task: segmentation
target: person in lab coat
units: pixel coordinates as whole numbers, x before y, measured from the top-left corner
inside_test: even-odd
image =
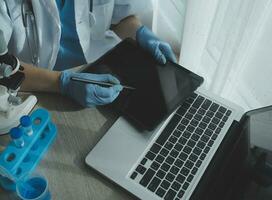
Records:
[[[22,64],[26,78],[22,86],[22,90],[29,91],[43,91],[60,93],[73,99],[80,104],[87,107],[106,104],[112,102],[118,95],[122,89],[119,81],[114,77],[108,74],[95,74],[77,73],[67,69],[94,61],[118,43],[122,38],[129,37],[135,38],[140,46],[150,52],[158,62],[165,63],[167,59],[176,61],[172,50],[168,43],[161,41],[146,27],[141,25],[140,21],[136,16],[137,12],[143,9],[147,9],[151,4],[150,0],[0,0],[0,29],[5,40],[8,45],[9,52],[19,58]],[[111,82],[116,85],[108,88],[92,84],[85,84],[69,80],[73,76],[93,80]]]

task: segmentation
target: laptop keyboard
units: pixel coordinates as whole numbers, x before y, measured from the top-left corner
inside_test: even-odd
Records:
[[[136,180],[141,185],[162,198],[167,200],[178,199],[182,198],[185,192],[189,186],[206,156],[209,152],[217,137],[231,114],[231,111],[224,107],[200,95],[194,93],[176,112],[162,132],[133,172],[130,176],[131,179]]]

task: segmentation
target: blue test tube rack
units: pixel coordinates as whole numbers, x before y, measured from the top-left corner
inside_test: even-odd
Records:
[[[36,109],[30,116],[32,123],[33,134],[29,136],[30,135],[25,134],[23,135],[24,145],[22,148],[17,147],[12,140],[0,155],[0,186],[7,190],[15,190],[17,182],[22,180],[33,172],[39,162],[47,151],[54,140],[57,134],[57,130],[56,126],[52,123],[50,115],[48,111],[44,109]]]

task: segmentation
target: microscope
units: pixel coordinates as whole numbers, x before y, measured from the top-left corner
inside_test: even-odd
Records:
[[[25,78],[25,76],[23,72],[23,68],[20,64],[19,60],[14,56],[8,53],[7,45],[4,38],[3,32],[0,29],[0,135],[8,133],[11,128],[19,125],[19,120],[23,115],[27,115],[32,109],[37,102],[37,98],[32,95],[28,96],[24,95],[18,95],[18,92],[22,83]]]

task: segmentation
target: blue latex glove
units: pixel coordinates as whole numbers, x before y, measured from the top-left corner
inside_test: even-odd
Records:
[[[173,62],[177,62],[175,55],[170,46],[168,43],[162,41],[154,35],[154,33],[146,27],[144,26],[142,26],[137,30],[136,35],[136,39],[140,46],[146,50],[150,52],[157,61],[162,64],[165,64],[167,60],[169,60]]]
[[[80,104],[85,107],[90,107],[98,105],[102,105],[110,103],[116,99],[122,89],[119,80],[109,74],[99,74],[81,73],[77,73],[66,70],[61,73],[60,80],[60,89],[62,94],[70,97],[76,101]],[[117,84],[111,87],[104,87],[94,84],[88,84],[76,81],[69,80],[72,77],[76,77],[81,78],[98,81],[108,82]]]

